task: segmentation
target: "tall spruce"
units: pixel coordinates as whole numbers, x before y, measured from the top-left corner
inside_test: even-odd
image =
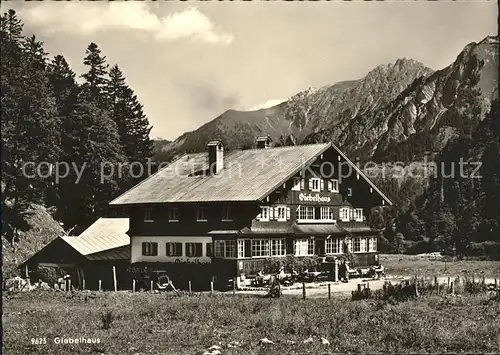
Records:
[[[85,96],[95,100],[102,109],[107,109],[108,101],[108,96],[107,89],[109,81],[108,74],[108,64],[106,64],[106,57],[101,55],[101,51],[95,43],[90,43],[86,51],[86,55],[83,61],[89,70],[80,76],[86,80],[82,86],[82,90],[86,91]]]
[[[118,65],[114,65],[111,69],[109,74],[110,78],[108,90],[111,116],[116,123],[121,142],[124,148],[125,154],[128,160],[132,165],[132,176],[136,178],[129,181],[129,185],[141,179],[147,172],[146,162],[152,155],[153,144],[149,136],[151,128],[148,120],[143,111],[143,107],[138,101],[138,99],[131,88],[127,86],[125,79]],[[141,168],[134,163],[141,163]],[[125,186],[126,188],[131,186]]]
[[[75,226],[84,227],[99,217],[106,214],[107,204],[118,193],[120,179],[118,170],[125,160],[115,124],[106,111],[99,107],[96,101],[86,95],[86,91],[82,91],[78,97],[73,111],[68,118],[72,129],[67,138],[68,146],[70,150],[67,152],[68,160],[78,168],[79,173],[72,169],[69,177],[61,181],[60,189],[63,208],[59,211],[60,217],[68,229]]]

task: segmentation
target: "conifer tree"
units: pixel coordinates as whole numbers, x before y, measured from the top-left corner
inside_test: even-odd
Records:
[[[86,55],[83,61],[88,68],[87,72],[80,76],[85,79],[85,83],[82,85],[82,89],[88,93],[84,94],[91,99],[96,100],[99,106],[104,109],[107,109],[108,97],[107,89],[109,80],[108,75],[108,66],[106,63],[106,57],[101,55],[101,51],[95,43],[90,43],[86,51]]]
[[[111,115],[117,126],[121,142],[124,148],[125,154],[130,163],[138,162],[144,165],[152,154],[152,142],[149,136],[151,128],[148,120],[143,111],[143,107],[138,101],[137,97],[132,90],[126,85],[124,76],[118,66],[114,65],[110,71],[110,79],[108,91],[111,103],[110,107]],[[133,170],[133,176],[138,177],[138,172]]]

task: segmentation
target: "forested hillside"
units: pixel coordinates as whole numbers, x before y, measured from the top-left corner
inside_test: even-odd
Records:
[[[82,60],[86,68],[79,84],[75,74],[64,57],[58,54],[49,55],[35,35],[27,36],[23,32],[23,24],[14,11],[10,10],[1,16],[0,36],[1,64],[2,168],[2,237],[11,244],[17,240],[26,224],[24,215],[31,205],[38,204],[49,207],[55,219],[61,222],[66,230],[76,227],[75,232],[93,222],[96,218],[105,214],[108,202],[120,192],[130,187],[143,176],[129,167],[132,162],[144,163],[152,154],[153,145],[149,135],[151,127],[133,90],[128,86],[124,75],[117,64],[110,66],[96,43],[90,43],[86,50],[82,47]]]

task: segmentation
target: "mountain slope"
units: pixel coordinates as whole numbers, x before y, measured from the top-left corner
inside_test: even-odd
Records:
[[[487,37],[481,42],[468,44],[450,66],[436,72],[411,59],[400,59],[392,64],[378,66],[361,79],[338,83],[318,89],[310,88],[293,96],[288,100],[276,106],[255,111],[243,111],[229,110],[196,130],[184,134],[163,149],[163,157],[170,159],[179,153],[204,151],[206,142],[215,138],[223,139],[228,149],[251,147],[256,136],[268,134],[279,144],[295,144],[333,141],[350,156],[366,160],[374,157],[378,160],[405,160],[440,151],[448,140],[465,132],[470,132],[488,110],[492,99],[498,96],[497,86],[498,82],[498,37]]]
[[[361,113],[371,112],[395,99],[400,93],[418,77],[429,75],[433,71],[415,60],[401,59],[394,64],[382,65],[369,72],[364,78],[352,81],[341,82],[318,89],[310,88],[293,96],[288,100],[278,105],[269,108],[253,111],[243,111],[229,110],[194,131],[185,133],[164,149],[173,155],[183,152],[194,152],[204,150],[206,142],[216,137],[223,140],[228,148],[247,148],[253,145],[255,137],[261,135],[269,135],[277,142],[280,138],[292,137],[291,141],[299,143],[311,133],[322,130],[325,126],[333,124],[339,128],[346,128],[350,119]]]
[[[369,114],[357,114],[349,123],[349,129],[342,132],[345,138],[339,142],[343,149],[352,154],[363,157],[372,157],[380,161],[410,160],[441,151],[449,140],[462,134],[470,134],[477,124],[490,109],[491,101],[498,96],[498,37],[488,37],[479,43],[472,43],[466,46],[451,65],[426,77],[418,78],[393,101],[384,107]],[[306,142],[314,142],[334,139],[339,135],[338,128],[330,126],[306,138]]]

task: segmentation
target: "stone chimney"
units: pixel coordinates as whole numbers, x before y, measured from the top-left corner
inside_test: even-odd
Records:
[[[271,148],[272,146],[272,139],[269,135],[267,136],[261,136],[257,137],[256,141],[256,145],[258,149],[264,149]]]
[[[218,174],[223,169],[224,151],[223,143],[219,140],[212,140],[207,145],[208,149],[209,171],[210,174]]]

